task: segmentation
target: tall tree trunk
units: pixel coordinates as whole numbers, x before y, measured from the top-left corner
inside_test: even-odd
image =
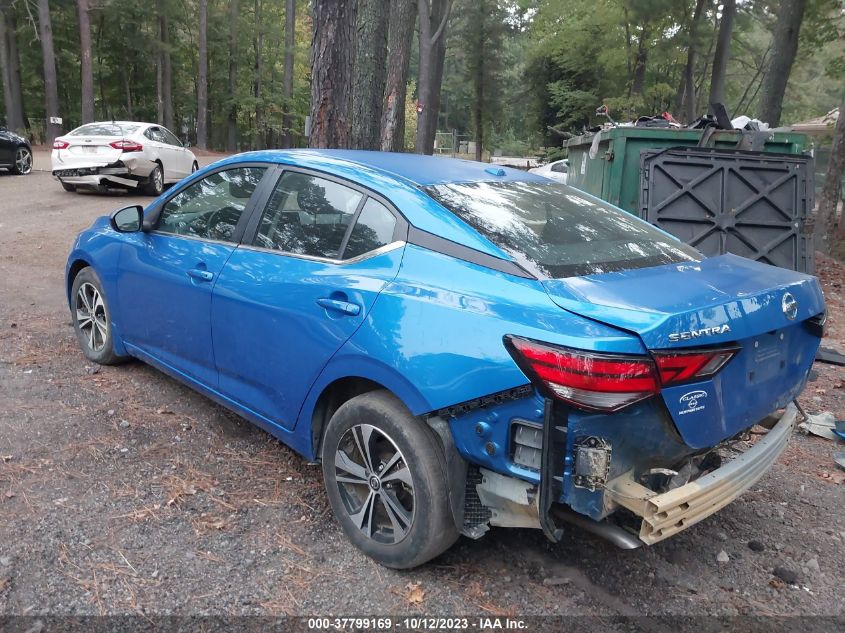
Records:
[[[807,0],[782,0],[778,13],[773,36],[773,52],[764,76],[758,118],[773,127],[780,126],[783,99],[793,64],[797,53],[799,34]]]
[[[83,123],[93,122],[95,118],[93,72],[93,64],[89,0],[76,0],[79,26],[80,46],[81,97],[81,118]]]
[[[161,80],[162,124],[172,131],[174,126],[173,102],[172,97],[172,67],[169,34],[169,27],[168,4],[165,0],[158,0],[159,41],[161,72]]]
[[[736,0],[723,0],[722,7],[722,12],[714,57],[708,102],[711,106],[710,110],[712,114],[712,104],[719,103],[725,104],[726,98],[726,80],[727,66],[730,55],[730,47],[736,10]]]
[[[391,0],[388,31],[387,72],[381,124],[381,151],[399,152],[404,150],[405,118],[405,103],[414,27],[417,15],[416,0]]]
[[[476,40],[476,51],[477,59],[474,70],[474,92],[473,119],[475,131],[475,161],[481,161],[483,156],[484,130],[484,93],[485,41],[486,37],[485,28],[485,17],[482,9],[479,13],[473,36]]]
[[[13,7],[8,0],[1,0],[0,5],[0,65],[4,90],[4,99],[7,127],[12,130],[22,132],[25,126],[20,71],[20,63],[17,46],[17,26]]]
[[[689,27],[688,35],[689,39],[687,58],[684,75],[683,110],[683,115],[686,122],[689,123],[696,119],[696,103],[695,68],[697,55],[699,26],[704,14],[704,10],[705,0],[697,0],[692,18]]]
[[[253,36],[254,62],[254,72],[253,95],[255,99],[255,132],[253,140],[253,148],[258,149],[261,147],[266,147],[266,140],[264,132],[262,97],[262,52],[264,32],[261,22],[261,4],[260,0],[255,0],[254,4],[255,18],[255,28]]]
[[[356,23],[356,36],[355,59],[353,71],[353,81],[351,147],[358,149],[375,150],[380,147],[380,127],[386,78],[386,66],[389,6],[388,0],[358,0]]]
[[[351,134],[352,82],[354,63],[353,56],[348,53],[353,50],[355,26],[355,3],[342,0],[313,0],[313,18],[314,30],[311,65],[312,73],[310,114],[311,118],[310,146],[318,148],[349,148]]]
[[[237,61],[237,27],[238,13],[237,0],[229,0],[229,46],[228,91],[229,107],[227,119],[227,141],[226,146],[228,151],[233,152],[237,150],[237,118],[236,85]]]
[[[208,17],[208,0],[199,0],[198,4],[199,14],[198,53],[197,109],[197,136],[196,141],[197,147],[203,150],[207,149],[208,143],[208,131],[207,127],[208,117],[208,47],[207,43]]]
[[[445,31],[453,0],[418,0],[419,34],[419,60],[418,101],[423,110],[418,116],[416,143],[416,152],[422,154],[433,154],[442,82],[443,63],[445,54]]]
[[[55,138],[60,135],[62,129],[59,125],[50,122],[51,117],[59,117],[59,106],[54,46],[53,41],[53,35],[50,16],[49,0],[38,0],[38,22],[43,62],[46,116],[46,129],[45,142],[51,146]]]
[[[642,95],[644,89],[646,69],[648,58],[648,51],[649,49],[647,41],[650,36],[646,26],[643,26],[640,35],[636,54],[635,58],[631,90],[631,95]]]
[[[838,206],[842,197],[842,180],[845,175],[845,96],[840,109],[833,140],[828,168],[823,187],[819,197],[816,215],[817,219],[814,232],[816,237],[817,248],[827,253],[833,252],[839,256],[845,255],[843,240],[845,240],[845,217],[837,217]]]
[[[292,114],[293,106],[293,83],[295,40],[295,22],[296,0],[286,0],[285,17],[285,39],[283,93],[284,99],[282,125],[283,130],[282,147],[289,148],[293,146],[293,118]]]

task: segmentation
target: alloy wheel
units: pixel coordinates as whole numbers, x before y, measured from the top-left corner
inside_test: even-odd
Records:
[[[77,323],[90,349],[94,352],[99,352],[105,347],[108,330],[108,323],[103,299],[101,294],[95,286],[86,282],[79,287],[76,297],[75,306]]]
[[[414,491],[413,480],[405,457],[390,437],[377,427],[367,424],[359,424],[348,429],[342,437],[335,455],[335,471],[337,484],[346,512],[357,528],[370,538],[380,543],[397,544],[409,534],[414,518]]]
[[[156,191],[159,192],[163,190],[163,174],[161,168],[156,168],[153,174],[154,186]]]
[[[32,154],[27,148],[18,148],[15,155],[15,166],[19,174],[25,175],[31,172],[33,164]]]

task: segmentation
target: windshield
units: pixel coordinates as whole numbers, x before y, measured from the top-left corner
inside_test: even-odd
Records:
[[[558,278],[601,273],[689,261],[698,261],[703,258],[699,252],[628,213],[581,193],[577,189],[556,183],[512,182],[485,182],[436,185],[423,188],[429,195],[512,256],[524,267],[543,276]]]
[[[120,136],[132,134],[138,129],[138,125],[124,125],[113,123],[93,123],[79,127],[68,134],[71,136]]]

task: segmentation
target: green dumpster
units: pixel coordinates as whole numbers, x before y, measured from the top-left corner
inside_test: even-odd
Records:
[[[568,184],[594,195],[639,216],[640,212],[640,160],[642,151],[678,147],[697,147],[705,131],[671,128],[649,128],[632,126],[611,128],[602,132],[594,158],[588,157],[595,134],[574,137],[563,144],[568,150],[569,167]],[[799,155],[809,149],[806,135],[798,133],[773,132],[764,144],[763,152]],[[736,149],[743,138],[743,131],[716,131],[708,140],[707,147],[729,150]]]
[[[806,272],[814,270],[812,235],[805,234],[804,223],[814,205],[813,164],[806,135],[791,132],[702,130],[624,126],[602,130],[598,138],[593,134],[576,137],[565,142],[569,160],[568,184],[609,202],[669,232],[708,255],[733,253],[762,262]]]

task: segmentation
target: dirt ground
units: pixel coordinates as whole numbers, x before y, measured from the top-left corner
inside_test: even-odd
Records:
[[[100,614],[327,615],[383,614],[504,615],[561,614],[609,617],[645,615],[845,615],[845,486],[830,455],[845,445],[798,434],[778,463],[753,489],[723,511],[669,541],[634,551],[622,551],[576,528],[568,528],[564,542],[552,546],[539,531],[494,529],[479,542],[462,538],[452,550],[424,567],[403,573],[379,567],[348,544],[330,513],[319,471],[262,431],[140,362],[104,369],[88,364],[76,346],[63,288],[64,262],[74,236],[97,216],[144,198],[65,193],[47,172],[36,172],[26,178],[0,174],[0,615]],[[800,400],[809,413],[829,410],[845,418],[843,368],[816,363],[817,377]],[[845,351],[845,266],[822,259],[818,266],[832,316],[827,345]],[[773,573],[777,567],[781,576],[795,575],[791,585]]]

